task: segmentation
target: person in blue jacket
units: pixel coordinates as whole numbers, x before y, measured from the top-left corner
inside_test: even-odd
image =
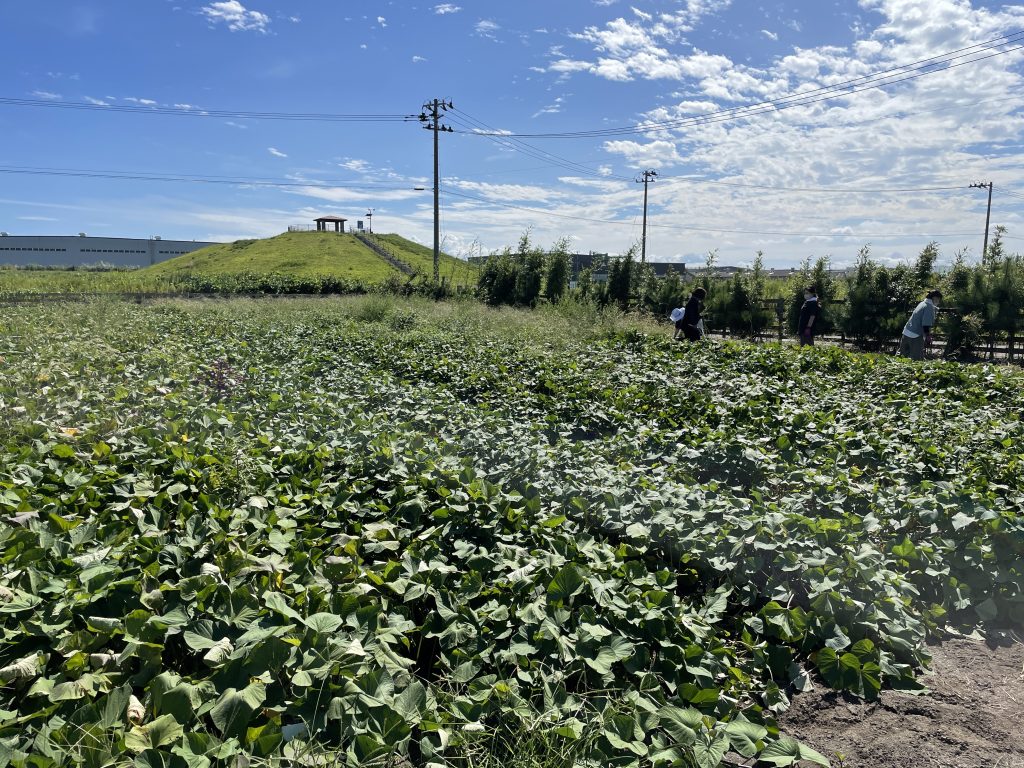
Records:
[[[931,331],[936,326],[938,306],[941,302],[942,294],[940,290],[933,290],[928,292],[924,300],[919,303],[912,313],[903,330],[900,344],[899,355],[914,360],[924,360],[925,348],[931,345]]]

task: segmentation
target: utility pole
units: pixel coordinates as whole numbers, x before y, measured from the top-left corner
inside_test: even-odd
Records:
[[[655,181],[658,174],[656,171],[648,169],[643,171],[641,177],[636,179],[636,183],[643,183],[644,187],[643,216],[642,238],[641,245],[641,263],[646,263],[646,244],[647,222],[648,198],[648,187],[649,183]]]
[[[987,182],[977,182],[969,184],[969,188],[988,188],[988,199],[984,239],[984,243],[982,253],[982,261],[984,261],[987,255],[987,250],[989,233],[991,209],[992,205],[993,182],[989,181]]]
[[[452,102],[435,99],[423,105],[423,110],[418,117],[424,128],[433,132],[434,196],[433,270],[433,280],[436,285],[439,279],[440,229],[439,202],[439,132],[453,132],[452,127],[440,124],[440,118],[442,114],[453,107]]]

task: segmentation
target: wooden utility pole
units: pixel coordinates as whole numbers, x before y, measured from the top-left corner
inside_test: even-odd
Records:
[[[637,183],[643,183],[644,187],[643,212],[642,238],[641,245],[641,264],[646,263],[646,244],[647,222],[648,198],[648,187],[649,183],[656,180],[657,172],[649,169],[643,171],[641,177],[636,179]]]
[[[452,102],[435,99],[423,105],[423,111],[419,116],[419,120],[424,124],[424,128],[433,132],[434,205],[433,238],[433,280],[436,285],[439,281],[440,227],[439,204],[439,193],[440,189],[439,174],[439,132],[453,132],[452,127],[440,124],[440,118],[442,114],[453,107]]]
[[[987,182],[977,182],[970,184],[970,188],[988,188],[988,199],[983,247],[982,254],[982,262],[987,256],[988,239],[989,235],[993,188],[993,182],[989,181]]]

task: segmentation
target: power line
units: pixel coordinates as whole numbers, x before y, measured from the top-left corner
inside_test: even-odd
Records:
[[[963,191],[967,189],[966,185],[934,187],[880,188],[835,187],[781,187],[775,186],[722,181],[710,179],[692,179],[684,177],[674,177],[668,176],[669,183],[684,184],[709,184],[737,188],[743,188],[764,190],[776,192],[846,194],[873,193],[871,194],[921,192],[956,191]]]
[[[666,230],[687,231],[733,234],[747,234],[804,237],[815,237],[839,239],[864,238],[913,238],[968,237],[974,234],[965,232],[920,234],[916,233],[854,233],[771,231],[657,224],[652,223],[647,226]],[[491,200],[444,188],[445,194],[468,199],[500,207],[526,211],[551,217],[586,222],[635,227],[635,222],[561,214],[536,208]]]
[[[329,188],[352,188],[407,189],[409,184],[420,183],[414,179],[404,184],[389,182],[324,179],[312,180],[283,179],[268,177],[242,177],[173,173],[153,171],[132,171],[41,167],[31,166],[0,166],[0,173],[12,175],[60,176],[69,177],[146,181],[191,182],[197,183],[294,188],[314,187]],[[836,188],[820,187],[779,187],[768,185],[746,184],[706,179],[691,179],[676,177],[665,177],[659,174],[659,179],[668,179],[670,184],[704,184],[762,190],[774,193],[877,194],[917,192],[958,191],[966,192],[968,187],[963,185],[943,187]],[[1024,200],[1024,194],[1002,189],[1000,193]]]
[[[630,182],[631,178],[616,174],[607,174],[538,148],[516,139],[499,133],[478,133],[477,128],[496,130],[456,108],[455,113],[464,118],[451,116],[452,121],[463,126],[474,128],[473,133],[493,140],[498,144],[538,159],[545,160],[551,165],[561,167],[574,172],[596,177],[600,179]],[[659,177],[677,183],[708,184],[738,188],[760,189],[772,192],[847,194],[870,193],[874,194],[893,193],[955,191],[962,191],[966,189],[963,185],[939,187],[875,188],[781,187],[770,185],[751,184],[704,179],[690,179],[683,177],[661,176]]]
[[[0,166],[0,173],[7,174],[68,177],[142,181],[173,182],[292,188],[345,188],[358,189],[368,187],[375,187],[379,189],[412,189],[406,185],[400,185],[392,183],[365,181],[355,182],[350,180],[340,181],[324,180],[312,181],[287,180],[253,177],[208,176],[181,174],[168,174],[157,172],[140,172],[28,167],[14,166]]]
[[[800,106],[806,106],[839,97],[907,81],[1024,49],[1024,45],[996,50],[1000,46],[1021,42],[1024,38],[1024,31],[1017,31],[994,39],[902,65],[819,88],[744,106],[719,110],[704,115],[651,122],[616,128],[563,132],[535,133],[502,133],[506,138],[588,138],[626,135],[681,128],[746,118]],[[973,57],[963,61],[956,61],[969,56]]]
[[[1005,102],[1010,100],[1005,96],[995,96],[967,101],[960,101],[956,104],[926,109],[906,110],[897,113],[874,116],[860,120],[850,120],[839,122],[831,122],[826,126],[830,128],[841,128],[856,127],[866,125],[873,125],[887,120],[902,119],[978,106],[982,104],[994,102]],[[787,125],[792,128],[822,128],[821,124],[813,122],[792,122]]]
[[[96,104],[85,102],[72,102],[4,97],[0,97],[0,106],[38,107],[82,111],[102,111],[118,113],[242,119],[332,122],[410,122],[416,119],[414,115],[382,114],[289,113],[283,112],[222,110],[164,106],[158,105],[140,105]]]
[[[505,136],[494,128],[460,110],[455,110],[456,114],[450,119],[468,129],[472,135],[484,136],[500,146],[521,153],[550,165],[560,167],[571,172],[603,179],[611,179],[623,181],[632,181],[629,177],[613,174],[607,174],[603,172],[533,146],[517,139]]]

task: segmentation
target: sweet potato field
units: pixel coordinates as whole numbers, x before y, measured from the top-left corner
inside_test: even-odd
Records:
[[[682,766],[827,764],[826,757],[780,732],[774,718],[810,685],[826,685],[871,700],[884,688],[914,689],[928,657],[924,642],[948,624],[1006,626],[1024,623],[1024,376],[1012,369],[903,361],[836,350],[729,344],[682,345],[620,324],[606,329],[472,306],[410,303],[372,297],[277,304],[250,301],[80,304],[9,309],[0,322],[0,767],[125,766],[200,768],[270,765],[507,766]]]

